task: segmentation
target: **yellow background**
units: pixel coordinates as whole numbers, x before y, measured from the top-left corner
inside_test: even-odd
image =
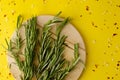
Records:
[[[120,0],[0,0],[0,45],[6,45],[5,44],[5,38],[9,39],[15,29],[17,17],[20,13],[23,17],[24,15],[25,20],[31,17],[31,16],[35,16],[43,14],[50,14],[54,15],[58,13],[59,11],[63,11],[61,17],[66,17],[70,16],[72,19],[71,23],[75,25],[75,26],[81,34],[84,40],[86,45],[87,57],[86,68],[80,78],[80,80],[120,80],[120,30]],[[1,46],[0,47],[0,80],[14,80],[14,79],[10,73],[7,65],[6,54],[6,50]]]

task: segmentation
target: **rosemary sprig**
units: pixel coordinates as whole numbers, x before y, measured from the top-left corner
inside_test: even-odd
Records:
[[[52,56],[54,53],[55,47],[52,40],[50,31],[52,26],[52,24],[57,23],[63,22],[56,17],[58,16],[54,17],[55,18],[51,20],[46,23],[43,28],[42,36],[40,42],[41,43],[40,46],[39,59],[39,63],[37,72],[37,76],[39,79],[43,77],[41,75],[39,78],[39,75],[43,74],[45,72],[47,71],[44,71],[45,68],[50,66],[51,65],[53,61],[49,61],[52,60],[50,58],[54,56]],[[55,59],[55,56],[54,57]]]
[[[19,29],[22,25],[23,18],[20,16],[19,15],[17,21],[17,25],[16,36],[15,41],[10,40],[9,44],[8,42],[5,38],[6,43],[8,47],[8,51],[10,51],[14,58],[20,70],[24,73],[24,77],[22,76],[21,75],[21,80],[31,80],[33,76],[33,70],[34,64],[33,66],[34,57],[34,53],[35,55],[34,50],[34,46],[35,48],[37,34],[35,33],[37,32],[36,27],[36,17],[34,17],[28,21],[26,25],[24,25],[25,27],[25,34],[26,40],[25,38],[26,43],[25,41],[26,45],[25,48],[24,55],[23,55],[25,59],[24,62],[22,59],[21,61],[20,54],[21,56],[20,50],[22,46],[22,42],[24,42],[24,40],[21,40],[20,33],[19,34]]]
[[[52,20],[48,21],[48,23],[44,26],[41,40],[40,40],[42,44],[40,45],[41,47],[40,46],[39,60],[40,58],[39,63],[37,75],[37,80],[63,80],[67,74],[71,71],[78,62],[79,60],[78,45],[79,44],[76,44],[74,45],[75,49],[74,48],[75,52],[74,50],[75,56],[75,58],[71,64],[72,65],[67,65],[65,68],[65,64],[66,64],[70,63],[64,59],[63,56],[64,47],[65,41],[67,37],[68,36],[63,35],[61,36],[60,34],[62,30],[69,20],[69,18],[64,19],[66,20],[61,21],[60,22],[59,26],[57,26],[56,31],[57,38],[56,40],[52,40],[51,38],[51,34],[50,32],[51,26],[48,25],[51,25],[55,22],[53,21],[58,22],[60,21],[55,21],[54,19],[58,16],[59,15],[55,16],[55,18],[54,17],[53,20]]]
[[[20,59],[20,53],[21,55],[20,50],[22,46],[23,41],[22,41],[20,36],[19,29],[22,23],[23,19],[21,16],[22,15],[18,16],[17,23],[16,35],[14,36],[16,36],[15,40],[10,40],[9,44],[6,38],[5,40],[8,47],[8,49],[7,49],[11,54],[14,58],[20,70],[22,70],[23,64],[21,60]]]
[[[32,80],[33,76],[35,76],[37,80],[64,80],[65,76],[74,68],[80,59],[78,48],[79,48],[78,43],[76,44],[74,44],[74,58],[72,62],[68,62],[67,60],[63,58],[63,54],[65,49],[65,41],[67,37],[68,36],[62,35],[61,36],[61,32],[65,25],[68,23],[69,19],[70,18],[67,18],[64,20],[59,19],[58,17],[61,13],[61,12],[57,14],[53,19],[48,21],[44,26],[42,30],[41,38],[39,39],[38,31],[36,27],[37,26],[36,17],[34,17],[27,21],[28,22],[24,25],[25,29],[25,47],[23,55],[25,59],[21,61],[20,57],[20,50],[22,46],[22,41],[20,36],[19,29],[22,25],[22,22],[23,20],[21,16],[18,17],[17,24],[16,37],[15,42],[11,40],[10,39],[10,43],[8,43],[7,39],[6,42],[8,46],[8,50],[11,52],[15,59],[19,68],[24,74],[23,78],[22,76],[21,79],[22,80]],[[56,29],[56,33],[57,39],[52,39],[52,33],[50,33],[50,31],[52,27],[55,23],[59,23]],[[37,55],[38,55],[37,60],[38,60],[38,64],[37,65],[34,63],[36,56]],[[36,48],[40,49],[39,50],[37,53]]]
[[[33,70],[34,64],[33,66],[34,57],[35,55],[34,50],[36,43],[36,36],[37,38],[36,30],[37,32],[36,25],[36,17],[31,18],[33,19],[28,20],[27,24],[25,26],[25,30],[26,44],[25,50],[24,54],[25,58],[23,69],[24,76],[24,80],[31,80],[33,76],[34,72]]]

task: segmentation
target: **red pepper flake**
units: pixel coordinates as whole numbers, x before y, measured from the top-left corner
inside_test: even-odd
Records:
[[[4,51],[5,53],[7,52],[5,51]]]
[[[8,75],[7,78],[8,80]]]
[[[43,3],[46,3],[46,0],[43,0]]]
[[[89,12],[89,15],[93,14],[91,13],[93,12]]]
[[[87,55],[88,55],[87,51],[86,54]]]
[[[24,3],[26,0],[23,0]]]
[[[0,54],[3,55],[3,53]]]
[[[118,76],[118,74],[115,74],[115,76]]]
[[[15,11],[12,11],[12,15],[16,14],[15,13]]]
[[[115,6],[120,8],[120,5],[117,5]]]
[[[117,34],[118,33],[113,33],[113,36],[116,36]]]
[[[117,25],[116,21],[114,24],[115,25]]]
[[[99,65],[95,64],[95,67],[98,68],[98,66]]]
[[[5,13],[4,17],[8,16],[6,15]]]
[[[95,25],[96,28],[99,26]]]
[[[68,3],[69,5],[71,2],[71,0],[69,0]]]
[[[7,4],[10,5],[10,3]]]
[[[17,11],[12,10],[12,14],[13,16],[16,12]]]
[[[112,44],[109,40],[108,43],[109,45],[113,45]]]
[[[107,28],[108,29],[109,29],[108,25]]]
[[[118,70],[120,68],[115,68]]]
[[[120,64],[117,64],[117,66],[120,66]]]
[[[11,75],[11,73],[8,74]]]
[[[114,77],[111,78],[114,79]]]
[[[14,13],[11,14],[14,15]]]
[[[110,48],[109,44],[108,47],[109,48]]]
[[[16,3],[14,2],[16,1],[12,0],[11,3]]]
[[[116,29],[119,29],[119,27],[116,27]]]
[[[110,77],[107,77],[107,79],[110,79]]]
[[[94,72],[95,72],[95,70],[91,70]]]
[[[116,16],[116,14],[113,15]]]
[[[16,5],[16,3],[13,4]]]
[[[108,20],[104,19],[104,23],[105,22]]]
[[[104,54],[107,54],[105,51]]]
[[[120,63],[120,61],[117,62]]]
[[[79,16],[82,17],[82,15]]]
[[[92,26],[94,26],[94,22],[92,22]]]
[[[89,11],[89,6],[86,6],[86,10]]]
[[[93,23],[95,22],[92,22],[92,26],[97,27],[95,28],[99,27]]]

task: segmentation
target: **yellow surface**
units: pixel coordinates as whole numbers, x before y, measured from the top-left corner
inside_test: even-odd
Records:
[[[0,0],[0,45],[5,45],[5,41],[4,40],[5,38],[9,39],[15,29],[16,25],[16,21],[17,17],[19,14],[23,15],[25,19],[27,19],[34,15],[49,14],[55,15],[56,14],[60,11],[62,11],[62,17],[66,17],[70,16],[72,19],[71,23],[73,23],[80,33],[81,33],[86,45],[87,55],[87,59],[86,68],[81,77],[80,76],[80,80],[120,80],[120,31],[120,0]],[[14,79],[10,73],[7,64],[6,56],[6,52],[4,48],[0,46],[0,80],[14,80]]]

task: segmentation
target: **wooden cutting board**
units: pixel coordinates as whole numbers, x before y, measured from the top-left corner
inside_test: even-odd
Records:
[[[67,45],[65,48],[64,55],[65,59],[69,60],[70,62],[74,57],[74,45],[75,43],[79,43],[79,50],[81,61],[79,61],[77,65],[75,67],[65,78],[65,80],[78,80],[84,69],[84,65],[86,60],[86,53],[85,46],[82,36],[80,34],[71,23],[68,23],[63,29],[61,33],[62,34],[66,35],[67,36],[68,36],[65,42]],[[17,65],[13,63],[15,63],[15,61],[13,57],[12,57],[10,52],[9,51],[7,58],[8,56],[8,63],[11,67],[10,66],[10,70],[12,74],[16,80],[20,80],[20,76],[22,73],[19,69]],[[37,19],[37,28],[39,28],[39,29],[43,27],[43,26],[46,22],[54,17],[55,16],[45,15],[41,15],[43,16],[38,16]],[[20,35],[21,34],[23,39],[25,38],[24,27],[21,27],[19,31],[20,31]],[[55,37],[55,28],[57,27],[53,27],[51,31],[51,32],[53,36],[54,39]],[[11,38],[11,40],[15,38],[16,37],[14,32]]]

